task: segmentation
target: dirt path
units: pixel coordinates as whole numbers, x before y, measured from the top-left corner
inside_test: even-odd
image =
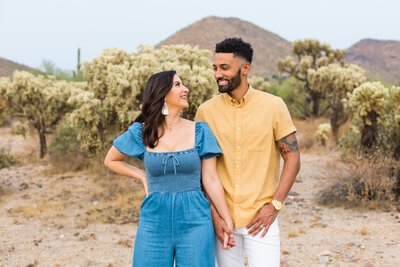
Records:
[[[143,195],[138,191],[138,185],[128,178],[119,178],[111,181],[97,178],[90,172],[66,173],[56,173],[43,161],[33,164],[26,164],[0,170],[0,266],[131,266],[134,239],[137,225],[137,210]],[[329,160],[335,160],[332,155],[320,155],[311,153],[302,155],[302,170],[287,202],[279,217],[281,237],[282,265],[293,266],[400,266],[400,214],[370,211],[364,212],[339,208],[331,209],[317,206],[314,201],[316,193],[330,182],[324,170]],[[6,130],[0,129],[0,143],[16,141]],[[34,147],[32,140],[20,139],[12,147],[20,150],[24,142]]]

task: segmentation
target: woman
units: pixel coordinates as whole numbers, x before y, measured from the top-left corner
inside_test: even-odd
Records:
[[[187,99],[189,90],[184,86],[175,71],[163,71],[150,77],[145,87],[141,113],[134,124],[123,134],[115,140],[105,159],[105,165],[116,173],[139,179],[143,184],[146,195],[141,207],[140,219],[135,242],[133,266],[148,267],[173,266],[174,258],[177,266],[215,266],[214,247],[214,234],[209,203],[201,190],[201,182],[218,211],[232,231],[233,226],[225,199],[223,189],[216,172],[216,157],[222,154],[215,138],[207,124],[203,122],[195,122],[184,119],[179,116],[179,111],[188,107]],[[146,172],[124,162],[126,156],[137,157],[144,161]],[[225,236],[224,246],[227,246],[228,236]]]

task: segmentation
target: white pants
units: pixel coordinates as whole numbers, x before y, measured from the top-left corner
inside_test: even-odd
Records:
[[[266,235],[262,238],[260,237],[263,232],[262,230],[254,237],[248,234],[248,229],[244,227],[234,229],[234,239],[237,245],[227,250],[222,249],[220,243],[219,239],[215,236],[215,242],[216,258],[218,267],[245,267],[244,248],[246,251],[249,267],[280,267],[280,241],[279,232],[278,221],[277,217],[271,225]]]

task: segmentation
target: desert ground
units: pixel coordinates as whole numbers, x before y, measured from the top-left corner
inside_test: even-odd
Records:
[[[0,266],[46,266],[131,266],[133,249],[138,220],[140,204],[144,194],[139,184],[128,178],[109,174],[103,176],[92,168],[77,172],[64,172],[51,165],[47,159],[39,160],[37,141],[32,137],[23,138],[12,134],[10,127],[2,127],[0,131],[0,144],[12,154],[17,156],[21,159],[19,164],[0,170]],[[335,150],[307,150],[301,156],[302,168],[279,216],[281,243],[281,266],[400,266],[400,213],[372,210],[333,208],[319,206],[315,200],[318,192],[333,182],[327,170],[340,167]]]

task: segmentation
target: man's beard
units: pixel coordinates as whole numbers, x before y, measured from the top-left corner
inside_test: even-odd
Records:
[[[229,93],[231,92],[238,87],[241,83],[241,69],[239,69],[237,74],[229,80],[227,79],[220,78],[217,80],[218,88],[219,92],[222,93]],[[221,86],[218,83],[221,80],[226,80],[228,84]]]

